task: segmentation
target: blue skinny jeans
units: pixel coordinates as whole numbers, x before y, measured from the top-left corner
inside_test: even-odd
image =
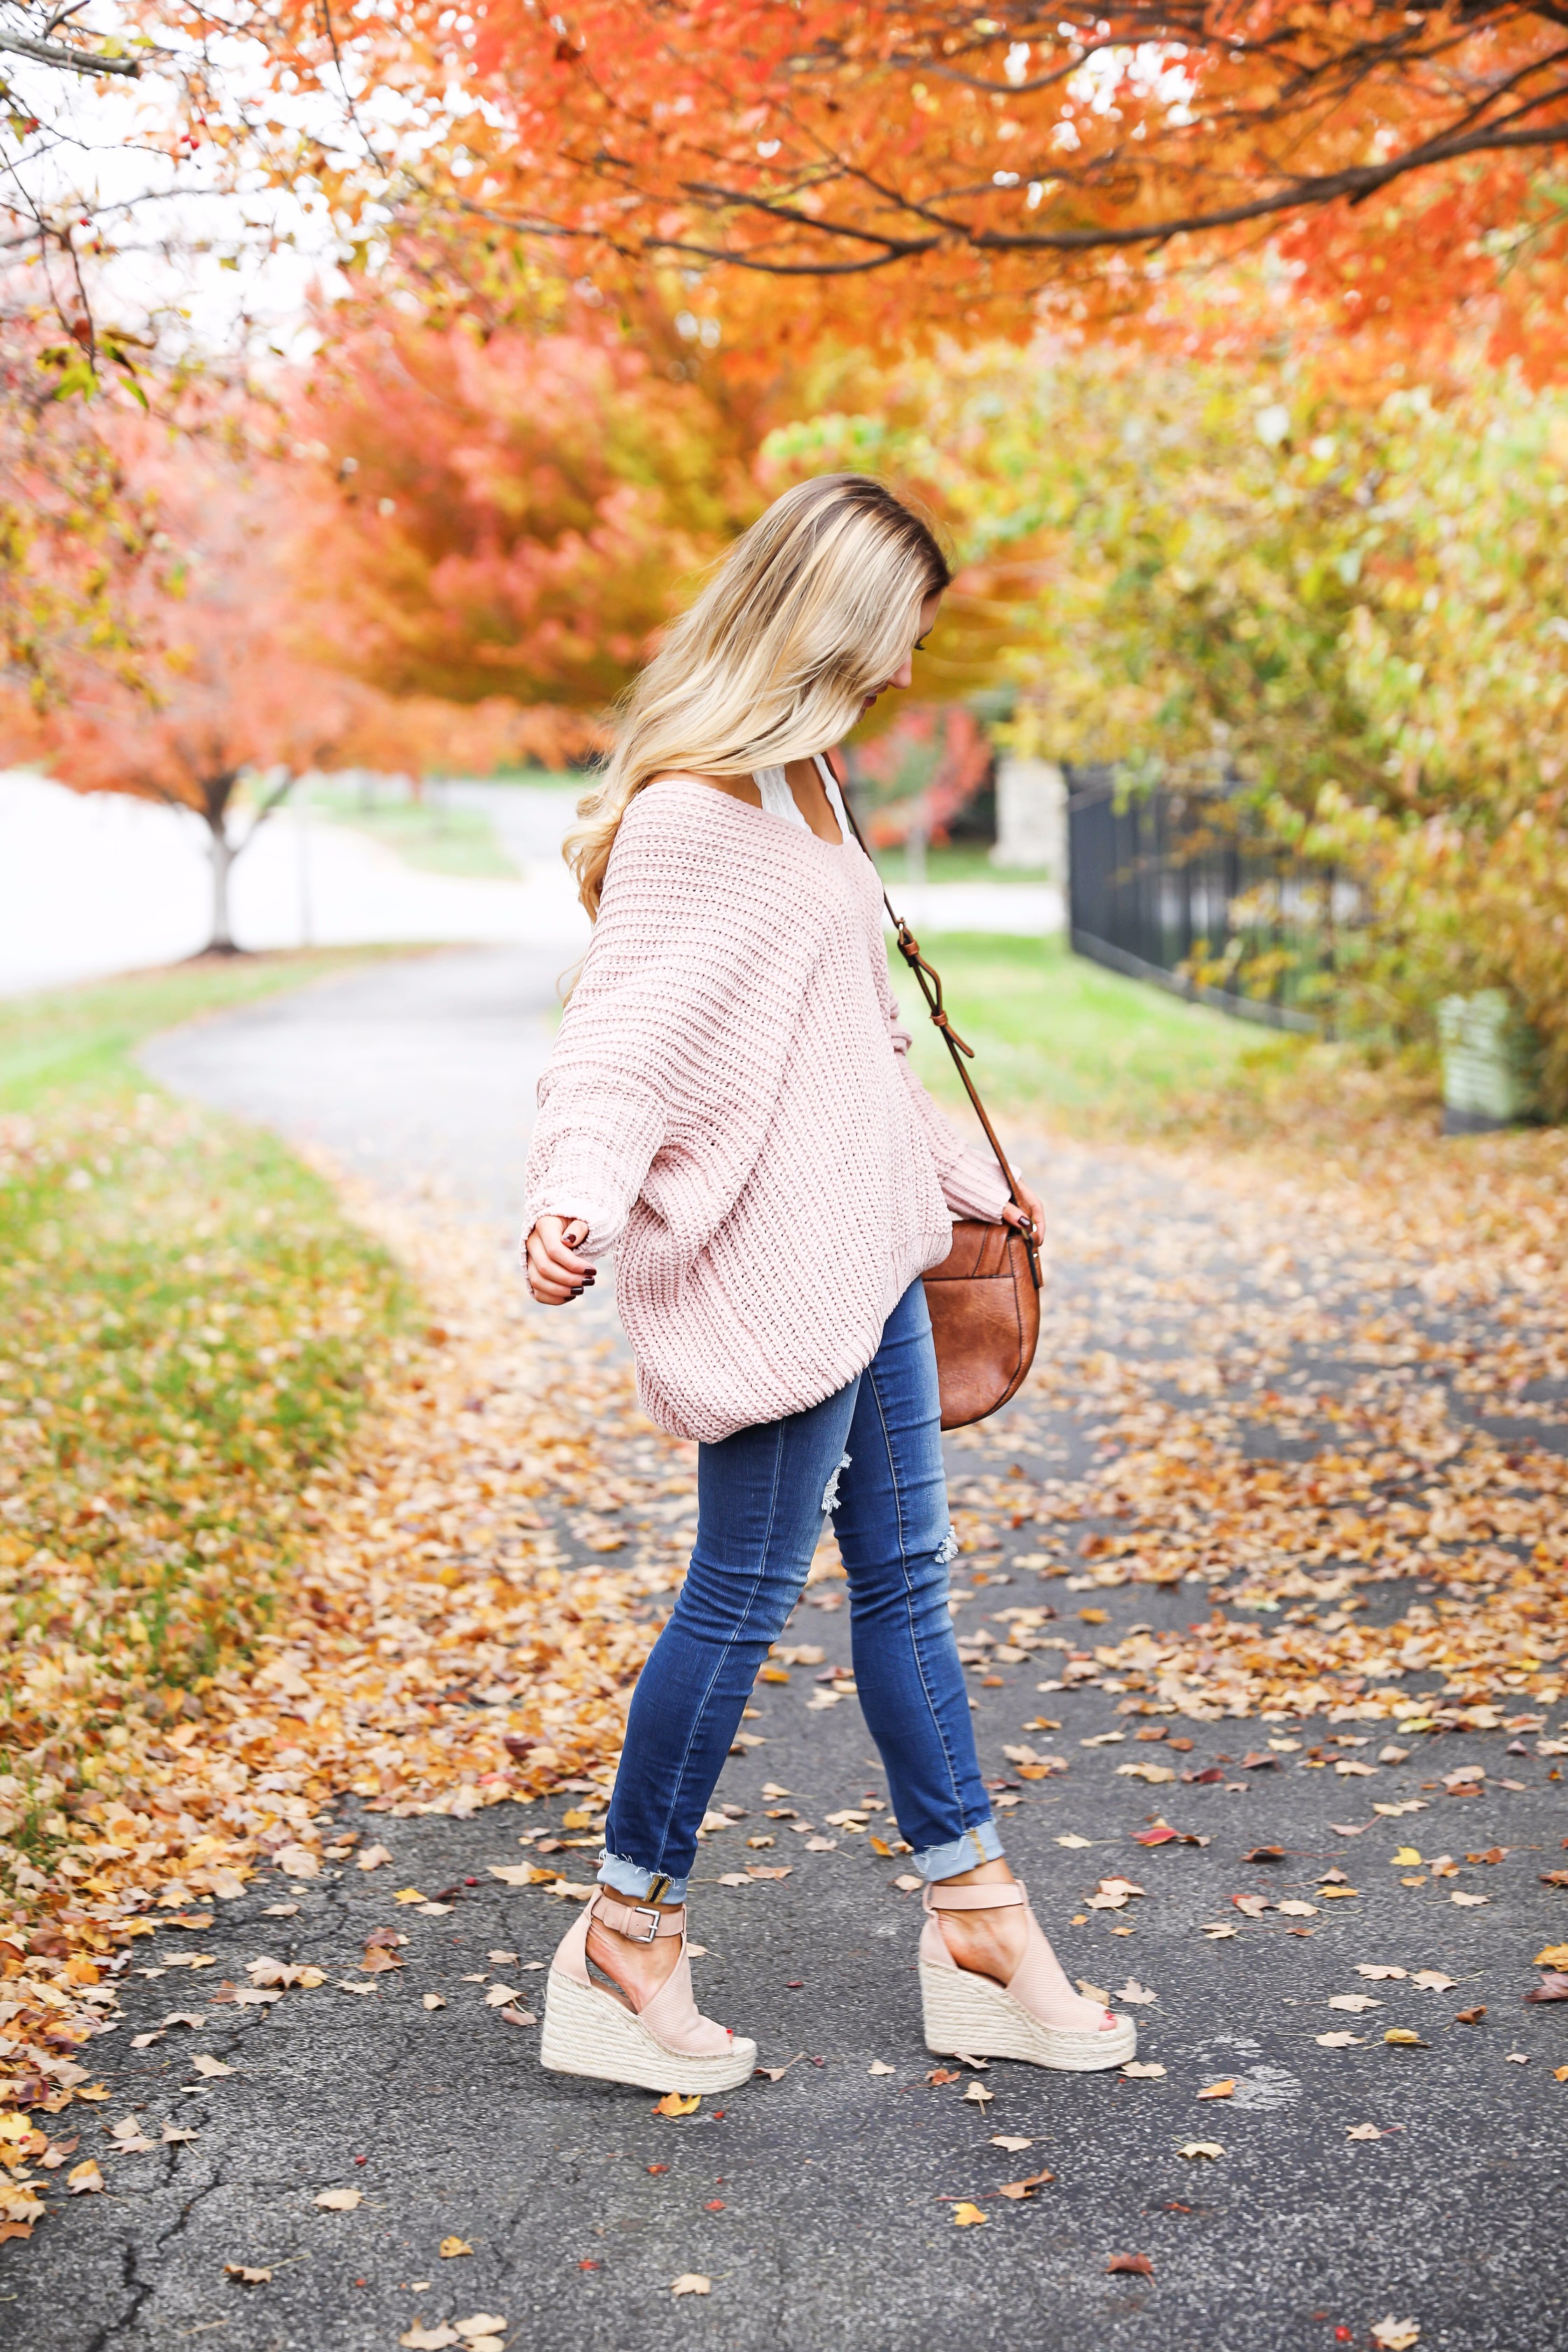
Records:
[[[813,1408],[699,1448],[699,1531],[687,1579],[637,1682],[606,1825],[600,1882],[633,1898],[684,1899],[700,1824],[759,1669],[798,1601],[826,1515],[831,1513],[848,1580],[855,1677],[864,1717],[884,1763],[894,1815],[922,1877],[948,1878],[1003,1851],[978,1768],[968,1700],[947,1604],[952,1535],[941,1449],[937,1370],[924,1288],[917,1279],[889,1317],[876,1357],[851,1383]]]

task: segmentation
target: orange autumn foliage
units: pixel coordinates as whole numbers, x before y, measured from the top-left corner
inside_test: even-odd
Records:
[[[416,165],[312,138],[308,168],[336,202],[386,204],[424,300],[443,279],[492,297],[520,244],[617,297],[657,267],[689,270],[725,305],[740,274],[766,281],[769,337],[825,326],[873,341],[921,332],[1022,330],[1043,295],[1067,318],[1114,321],[1185,296],[1189,270],[1246,260],[1271,238],[1301,293],[1335,329],[1452,330],[1457,316],[1484,311],[1495,343],[1547,368],[1562,350],[1564,217],[1547,174],[1568,136],[1568,73],[1560,9],[1512,0],[1408,7],[1393,0],[1206,0],[975,15],[938,0],[699,0],[652,9],[635,0],[581,0],[567,15],[500,0],[473,21],[416,0],[324,30],[314,5],[284,0],[265,22],[276,66],[331,93],[341,65],[421,109],[432,129]]]

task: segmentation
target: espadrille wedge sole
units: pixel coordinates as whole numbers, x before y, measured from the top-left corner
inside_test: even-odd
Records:
[[[1057,2071],[1083,2072],[1100,2071],[1124,2063],[1137,2053],[1137,2031],[1132,2020],[1119,2016],[1115,2029],[1084,2032],[1052,2027],[1043,2022],[997,1982],[965,1969],[942,1968],[921,1962],[920,1974],[926,2045],[932,2054],[1009,2058]]]
[[[639,2018],[595,1984],[582,1985],[560,1971],[552,1970],[548,1981],[540,2061],[547,2070],[631,2085],[658,2092],[702,2093],[727,2091],[748,2080],[756,2065],[757,2047],[751,2040],[734,2038],[724,2055],[686,2053],[667,2048]]]

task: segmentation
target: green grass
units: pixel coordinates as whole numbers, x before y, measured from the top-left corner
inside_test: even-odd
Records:
[[[60,1789],[125,1737],[122,1719],[197,1709],[212,1677],[245,1656],[271,1619],[280,1581],[300,1553],[310,1476],[342,1454],[409,1308],[403,1280],[383,1250],[346,1219],[331,1190],[268,1135],[171,1100],[131,1058],[140,1039],[170,1024],[244,1003],[355,960],[323,954],[201,963],[0,1004],[0,1635],[7,1656],[0,1700],[0,1748]]]
[[[922,938],[922,948],[942,976],[948,1008],[958,1034],[976,1049],[971,1072],[986,1105],[1079,1130],[1169,1131],[1194,1107],[1255,1081],[1258,1071],[1297,1057],[1300,1042],[1182,1001],[1074,955],[1061,941],[934,932]],[[964,1099],[945,1048],[928,1020],[913,976],[893,953],[894,991],[915,1037],[914,1063],[931,1091],[948,1105]]]
[[[476,810],[443,806],[436,797],[419,803],[405,802],[366,804],[356,793],[318,789],[309,799],[309,809],[335,824],[362,834],[393,851],[405,864],[420,870],[467,878],[516,879],[517,868],[502,848],[488,818]]]
[[[1004,868],[992,864],[989,848],[983,845],[958,845],[928,848],[926,879],[933,883],[984,881],[1003,886],[1043,883],[1049,878],[1044,870]],[[875,861],[890,888],[907,879],[908,861],[903,848],[878,848]]]

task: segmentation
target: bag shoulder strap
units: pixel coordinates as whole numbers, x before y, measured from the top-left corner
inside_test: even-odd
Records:
[[[841,753],[836,747],[826,753],[855,840],[878,875],[884,906],[894,929],[897,947],[910,970],[925,1001],[931,1020],[943,1039],[1007,1187],[1011,1202],[1022,1211],[1024,1205],[1012,1168],[965,1064],[973,1058],[973,1049],[958,1035],[946,1011],[941,976],[923,955],[913,933],[893,908],[851,804],[847,772]],[[1023,1230],[1035,1286],[1041,1285],[1037,1236],[1026,1214]]]

